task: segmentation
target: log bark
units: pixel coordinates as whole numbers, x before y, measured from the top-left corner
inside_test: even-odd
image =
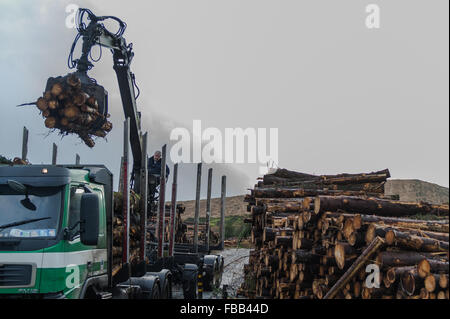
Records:
[[[276,236],[275,239],[275,245],[279,246],[290,247],[292,246],[292,236]]]
[[[409,266],[416,266],[420,262],[428,259],[431,255],[426,253],[422,253],[411,251],[384,251],[379,253],[376,259],[377,264],[384,268],[394,267]]]
[[[391,225],[387,226],[373,223],[369,225],[368,232],[371,232],[375,233],[380,234],[380,237],[384,237],[388,231],[394,230],[416,236],[433,239],[435,240],[447,242],[449,241],[449,237],[448,233],[433,232],[407,228],[397,225]],[[366,235],[366,237],[370,237],[370,235]]]
[[[363,191],[341,190],[332,190],[314,189],[296,188],[292,187],[288,188],[279,188],[256,188],[252,191],[252,195],[256,198],[298,198],[320,196],[318,195],[324,196],[329,195],[336,196],[340,195],[345,196],[366,196],[367,192]],[[376,195],[375,193],[370,195]]]
[[[292,262],[295,263],[314,263],[316,264],[320,263],[321,257],[320,255],[314,254],[310,251],[305,249],[297,249],[292,252]]]
[[[388,225],[392,225],[396,227],[402,227],[404,228],[420,230],[432,232],[449,233],[449,220],[432,220],[434,221],[412,219],[398,218],[377,216],[373,215],[360,215],[363,223],[375,223],[380,225],[384,224]],[[325,215],[332,218],[342,216],[345,218],[353,218],[354,214],[339,213],[335,213],[327,212]]]
[[[449,216],[449,209],[448,205],[434,205],[423,203],[416,203],[400,202],[389,200],[373,198],[363,198],[348,196],[318,196],[315,200],[315,211],[317,215],[319,212],[343,210],[349,213],[358,213],[371,215],[388,216],[398,217],[409,216],[418,214],[427,215],[436,215]]]
[[[386,243],[389,245],[394,245],[402,248],[411,250],[415,251],[436,252],[449,252],[449,246],[448,242],[440,241],[435,239],[417,236],[395,230],[388,230],[385,235]]]
[[[350,174],[326,175],[321,175],[321,176],[302,173],[291,171],[284,169],[278,169],[275,173],[271,174],[266,174],[264,177],[264,184],[273,184],[274,182],[303,181],[321,181],[325,183],[332,184],[351,184],[369,182],[384,182],[390,177],[390,173],[388,169],[380,171],[368,173]]]

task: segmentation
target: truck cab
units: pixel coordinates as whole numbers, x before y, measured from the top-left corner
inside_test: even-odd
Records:
[[[158,284],[158,276],[148,274],[145,281],[146,287],[135,286],[130,289],[132,278],[121,277],[129,282],[126,286],[114,281],[112,274],[112,225],[113,209],[112,174],[105,166],[71,166],[28,165],[24,166],[0,166],[0,298],[25,296],[39,298],[103,298],[112,297],[119,289],[119,295],[129,297],[131,293],[137,295],[151,292],[152,288]]]

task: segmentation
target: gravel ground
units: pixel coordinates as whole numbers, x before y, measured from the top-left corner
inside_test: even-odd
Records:
[[[236,290],[240,287],[244,280],[244,274],[243,270],[244,264],[248,263],[250,249],[240,248],[230,248],[223,251],[212,252],[212,254],[221,254],[224,258],[224,270],[220,290],[215,292],[203,292],[203,299],[218,299],[222,298],[222,290],[223,285],[228,285],[227,291],[230,298],[236,298]],[[181,286],[173,286],[173,299],[183,299],[183,295]]]
[[[241,285],[244,281],[244,271],[243,273],[244,264],[248,263],[250,249],[240,248],[230,248],[232,249],[227,249],[221,252],[221,255],[224,256],[224,271],[222,279],[222,285],[229,285],[227,290],[228,294],[232,298],[236,296],[236,291]]]

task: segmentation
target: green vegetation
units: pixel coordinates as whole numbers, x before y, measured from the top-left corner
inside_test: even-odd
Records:
[[[225,216],[225,239],[235,238],[241,239],[249,237],[251,232],[251,228],[250,224],[244,222],[245,216],[233,215],[235,216]],[[218,232],[220,227],[220,217],[211,217],[210,221],[210,225],[212,230]],[[194,218],[191,217],[185,220],[186,222],[190,223],[194,223]],[[199,218],[199,223],[205,223],[206,220],[204,216]]]

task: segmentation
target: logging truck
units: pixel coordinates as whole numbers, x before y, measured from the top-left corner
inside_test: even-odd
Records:
[[[167,270],[161,270],[157,272],[140,274],[128,265],[124,265],[118,273],[113,276],[112,251],[112,236],[113,198],[112,187],[113,177],[110,171],[103,166],[77,166],[30,165],[26,166],[0,166],[0,201],[2,208],[0,216],[0,297],[16,297],[24,294],[38,298],[92,298],[103,299],[115,297],[122,298],[149,298],[170,297],[171,273]]]
[[[93,298],[97,299],[124,298],[152,299],[172,297],[173,283],[181,284],[185,298],[197,298],[203,287],[211,289],[220,285],[223,268],[223,257],[209,254],[213,248],[175,244],[172,235],[169,243],[164,243],[163,223],[158,223],[157,242],[147,241],[147,214],[148,206],[147,133],[141,133],[140,113],[136,111],[135,76],[129,69],[134,53],[123,37],[126,24],[116,17],[107,16],[103,17],[95,16],[89,9],[80,9],[77,35],[69,57],[69,66],[78,70],[66,76],[47,79],[46,92],[75,83],[77,88],[95,99],[97,120],[77,124],[86,126],[86,138],[94,129],[102,129],[108,116],[108,96],[106,90],[86,74],[93,66],[90,57],[91,48],[97,44],[111,50],[125,116],[124,135],[124,149],[120,181],[122,196],[121,254],[119,262],[114,260],[113,246],[114,234],[113,174],[103,165],[56,165],[56,161],[49,165],[0,166],[0,297],[73,298]],[[140,241],[138,250],[130,251],[130,194],[131,190],[140,197],[142,210],[140,217]],[[109,19],[119,22],[119,30],[115,33],[109,32],[102,22]],[[73,52],[79,38],[83,41],[81,58],[72,60]],[[165,213],[164,195],[159,200],[159,215],[163,222]],[[55,127],[62,127],[63,119],[55,119]],[[175,214],[174,209],[170,220],[173,224]],[[133,158],[130,164],[129,148]],[[169,253],[165,256],[164,251],[167,246]],[[66,113],[53,111],[54,115]],[[68,92],[72,92],[73,88],[68,87]],[[88,23],[82,19],[87,16]]]

